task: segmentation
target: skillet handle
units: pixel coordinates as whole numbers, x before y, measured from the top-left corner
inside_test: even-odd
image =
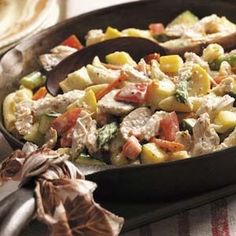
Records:
[[[21,188],[10,195],[6,198],[1,201],[0,204],[0,235],[3,236],[18,236],[25,226],[29,223],[33,216],[35,212],[35,201],[34,194],[33,190],[24,188]]]

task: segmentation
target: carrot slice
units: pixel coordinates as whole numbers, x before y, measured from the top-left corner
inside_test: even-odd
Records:
[[[71,109],[62,114],[53,120],[51,126],[53,128],[57,131],[58,135],[62,135],[75,125],[78,118],[80,114],[81,110],[81,108],[75,108]]]
[[[34,100],[38,100],[45,97],[47,93],[47,91],[46,87],[42,87],[38,89],[35,93],[32,98]]]
[[[121,66],[117,65],[110,64],[104,63],[101,64],[104,66],[108,69],[116,70],[120,70],[121,68]]]
[[[131,138],[130,136],[124,145],[122,151],[123,155],[132,160],[135,160],[141,152],[142,151],[142,147],[139,142],[137,138],[135,136],[131,136]]]
[[[151,142],[155,143],[158,147],[159,147],[167,151],[172,152],[180,151],[184,149],[184,145],[180,143],[172,141],[165,140],[153,138],[152,137]]]
[[[119,86],[123,81],[127,79],[127,75],[124,73],[123,72],[120,76],[105,88],[100,91],[96,94],[96,97],[97,101],[99,100],[114,89],[115,88]]]

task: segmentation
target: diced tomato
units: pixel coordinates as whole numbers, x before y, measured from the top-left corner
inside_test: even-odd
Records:
[[[63,135],[60,140],[60,146],[63,147],[71,147],[72,145],[72,141],[73,127],[71,128],[64,134]]]
[[[165,140],[153,138],[152,140],[151,138],[151,142],[155,143],[157,146],[166,151],[173,152],[180,151],[184,149],[184,145],[180,143],[172,141]]]
[[[83,48],[83,46],[79,40],[75,35],[70,35],[72,36],[69,36],[66,40],[61,43],[63,45],[78,49],[79,50]]]
[[[122,88],[115,96],[115,100],[119,101],[135,103],[136,104],[141,104],[145,103],[146,99],[146,95],[148,86],[148,84],[144,83],[137,83],[135,84],[131,84]]]
[[[160,58],[160,54],[156,53],[150,53],[152,54],[148,54],[148,55],[144,57],[144,59],[147,64],[151,64],[152,59],[153,60],[157,60],[158,62]]]
[[[33,100],[37,100],[45,97],[47,93],[47,91],[46,87],[42,87],[38,89],[35,93],[32,98]]]
[[[163,24],[161,23],[153,23],[149,25],[149,29],[153,35],[158,35],[164,33],[165,29]]]
[[[62,135],[75,125],[76,121],[78,118],[80,114],[81,110],[80,108],[74,108],[72,109],[67,111],[53,120],[51,126],[57,131],[58,135]]]
[[[124,145],[122,151],[123,155],[132,160],[135,160],[141,152],[142,151],[142,147],[139,142],[137,138],[135,136],[131,136],[131,138],[130,136]]]
[[[160,125],[160,137],[163,139],[170,141],[174,141],[176,137],[176,132],[180,131],[179,130],[179,125],[178,118],[176,114],[176,112],[173,112],[169,113],[161,120]]]
[[[123,81],[127,79],[127,75],[123,73],[122,75],[121,73],[121,76],[115,80],[105,88],[97,93],[96,96],[97,101],[101,99],[104,96],[110,92],[115,88],[119,86]]]

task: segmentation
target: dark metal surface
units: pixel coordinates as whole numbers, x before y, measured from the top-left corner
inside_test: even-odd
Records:
[[[33,195],[33,191],[31,190],[23,189],[23,188],[13,193],[2,201],[0,203],[0,235],[3,236],[17,236],[22,231],[23,227],[27,225],[27,223],[29,223],[32,218],[35,211],[35,200]]]

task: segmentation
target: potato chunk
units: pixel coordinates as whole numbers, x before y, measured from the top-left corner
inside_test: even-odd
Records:
[[[221,125],[221,127],[218,131],[218,132],[223,133],[229,130],[234,128],[236,125],[236,113],[229,111],[220,111],[216,117],[215,119],[215,123],[219,125]]]
[[[159,163],[164,162],[165,162],[168,157],[167,153],[165,152],[154,144],[155,143],[148,143],[143,145],[141,155],[141,160],[143,164]]]
[[[117,51],[113,53],[107,55],[106,58],[107,63],[115,65],[123,65],[128,64],[132,66],[136,66],[137,65],[136,63],[131,57],[128,53],[121,51],[123,52],[119,52]]]
[[[177,74],[178,71],[181,66],[182,66],[183,62],[182,58],[180,56],[176,55],[170,55],[166,56],[161,56],[160,59],[160,68],[164,73],[171,74]]]

